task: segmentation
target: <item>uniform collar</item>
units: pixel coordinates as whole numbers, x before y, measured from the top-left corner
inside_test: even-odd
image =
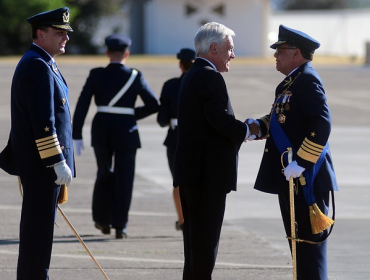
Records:
[[[41,47],[35,43],[34,42],[31,44],[37,47],[43,51],[49,56],[51,61],[54,62],[55,62],[54,58],[45,50]]]

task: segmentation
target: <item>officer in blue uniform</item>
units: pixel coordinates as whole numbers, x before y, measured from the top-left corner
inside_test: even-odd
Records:
[[[262,160],[255,184],[255,189],[266,193],[278,194],[282,217],[287,236],[291,237],[289,188],[288,180],[292,175],[296,187],[295,204],[295,212],[298,238],[305,241],[297,243],[297,275],[299,280],[327,280],[327,243],[328,229],[324,230],[320,233],[313,233],[309,215],[309,207],[314,201],[322,212],[327,215],[329,204],[329,194],[338,189],[328,142],[331,129],[331,116],[322,82],[318,74],[311,64],[314,52],[321,44],[305,33],[280,25],[278,41],[270,47],[277,50],[274,55],[276,59],[276,69],[287,77],[277,86],[275,94],[275,101],[269,114],[257,120],[261,128],[260,138],[267,138]],[[289,165],[287,161],[283,162],[286,167],[282,174],[281,154],[287,146],[293,147],[294,155],[293,160]],[[317,242],[319,244],[313,244],[307,241]]]
[[[81,154],[83,148],[82,129],[93,95],[97,106],[97,111],[92,124],[91,137],[98,168],[96,181],[94,188],[92,208],[95,227],[101,230],[103,234],[110,234],[111,227],[116,229],[116,238],[127,238],[126,230],[134,180],[136,151],[141,145],[138,130],[137,121],[157,112],[159,106],[157,98],[147,84],[141,72],[135,69],[128,68],[124,63],[129,56],[130,38],[116,33],[105,38],[107,49],[106,53],[110,60],[109,66],[102,68],[96,68],[91,70],[78,101],[73,118],[73,138],[75,142],[77,154]],[[136,100],[139,95],[145,106],[135,107]]]
[[[19,176],[23,187],[23,197],[20,228],[20,237],[17,273],[17,280],[49,279],[48,273],[52,248],[57,199],[62,184],[69,185],[75,173],[74,166],[72,132],[67,83],[57,68],[54,57],[65,52],[65,46],[69,39],[68,32],[73,31],[69,24],[69,10],[66,6],[55,10],[41,13],[31,17],[27,21],[31,24],[33,43],[17,65],[13,78],[11,90],[11,129],[8,144],[0,156],[0,167],[10,174]]]
[[[167,157],[170,170],[173,178],[173,163],[175,151],[177,144],[177,118],[178,96],[180,85],[183,77],[192,65],[196,57],[194,50],[185,48],[180,50],[176,57],[180,60],[179,67],[182,73],[180,77],[171,79],[165,82],[163,86],[160,98],[160,105],[157,117],[157,121],[162,128],[168,126],[168,132],[164,144],[167,148]],[[173,188],[173,196],[178,217],[178,221],[175,223],[175,227],[178,231],[182,229],[183,222],[183,217],[178,186]]]

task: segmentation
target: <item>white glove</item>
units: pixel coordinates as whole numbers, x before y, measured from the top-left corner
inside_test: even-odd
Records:
[[[286,178],[287,181],[289,181],[290,177],[296,178],[300,176],[304,171],[306,169],[298,165],[296,161],[292,161],[284,170],[284,174]]]
[[[84,150],[84,146],[83,141],[82,139],[76,139],[78,140],[74,140],[74,143],[76,150],[77,155],[81,155],[81,151]]]
[[[55,182],[56,184],[61,185],[65,184],[68,187],[72,180],[72,173],[70,169],[64,159],[64,161],[58,163],[53,166],[54,168],[54,170],[57,176],[57,180]]]

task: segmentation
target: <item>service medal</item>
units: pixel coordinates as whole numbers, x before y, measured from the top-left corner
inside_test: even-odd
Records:
[[[286,119],[286,116],[282,114],[279,114],[278,117],[278,122],[282,124],[285,123]]]
[[[290,109],[290,105],[287,103],[285,103],[284,108],[285,111],[289,111]]]

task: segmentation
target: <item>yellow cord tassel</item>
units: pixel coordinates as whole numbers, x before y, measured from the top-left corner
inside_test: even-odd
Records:
[[[66,185],[64,183],[62,186],[61,184],[60,194],[59,192],[58,200],[58,204],[63,204],[67,202],[68,200],[68,189]]]
[[[314,235],[322,232],[329,227],[334,224],[334,221],[330,218],[323,214],[319,208],[315,202],[313,205],[309,206],[309,213],[312,231]]]

